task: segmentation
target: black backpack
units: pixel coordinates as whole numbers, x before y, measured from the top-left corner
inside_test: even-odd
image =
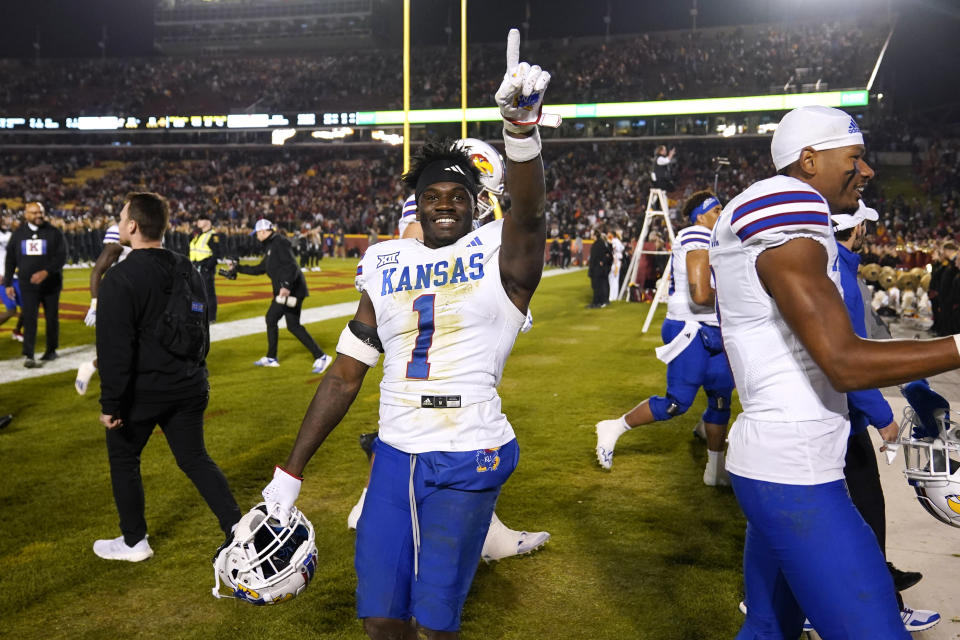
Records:
[[[184,256],[173,254],[175,262],[170,273],[171,279],[163,294],[168,296],[166,306],[154,325],[154,337],[161,346],[178,358],[197,364],[204,361],[209,345],[209,331],[207,317],[207,303],[202,281],[197,277],[191,264]]]

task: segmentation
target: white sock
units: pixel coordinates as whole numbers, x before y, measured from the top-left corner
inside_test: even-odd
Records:
[[[626,418],[626,414],[625,414],[620,417],[620,421],[625,431],[626,430],[630,430],[632,427],[627,423]]]
[[[725,457],[725,451],[714,451],[707,449],[708,457],[707,464],[708,468],[719,469],[724,467]]]

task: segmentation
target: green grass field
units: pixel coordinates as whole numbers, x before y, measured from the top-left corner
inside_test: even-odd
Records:
[[[704,407],[703,395],[684,417],[629,432],[619,442],[612,472],[602,472],[594,460],[594,422],[618,415],[662,388],[665,368],[651,352],[659,343],[658,320],[646,336],[640,330],[648,305],[617,303],[604,310],[585,310],[591,294],[584,271],[545,279],[533,301],[534,329],[519,337],[500,386],[504,409],[516,429],[522,451],[520,466],[505,487],[496,510],[509,527],[551,531],[553,539],[541,553],[479,567],[463,616],[464,638],[710,639],[734,637],[742,618],[736,607],[742,596],[740,564],[745,524],[731,490],[705,487],[700,480],[707,453],[690,433]],[[346,528],[346,516],[366,481],[367,465],[356,436],[376,428],[379,371],[370,373],[350,413],[311,461],[298,505],[315,525],[321,562],[310,588],[299,598],[275,607],[256,608],[239,601],[213,599],[211,557],[222,538],[213,517],[187,478],[179,471],[158,430],[144,452],[142,464],[153,558],[140,564],[102,561],[90,550],[94,539],[119,535],[99,411],[97,377],[86,397],[75,394],[71,372],[0,385],[0,413],[15,412],[15,420],[1,435],[3,534],[0,538],[0,638],[365,638],[354,612],[353,533]],[[266,336],[258,335],[214,343],[209,360],[212,393],[206,421],[207,448],[226,474],[243,510],[256,503],[276,464],[284,461],[319,378],[310,373],[311,356],[286,331],[281,332],[279,369],[257,369],[251,363],[265,352]],[[221,322],[263,314],[269,294],[268,279],[241,276],[235,283],[218,278]],[[308,273],[311,294],[305,307],[355,300],[353,260],[324,260],[322,273]],[[68,271],[62,311],[62,347],[92,343],[94,332],[83,325],[88,270]],[[344,320],[307,325],[322,347],[332,352]],[[0,359],[18,358],[20,346],[9,339],[10,322],[0,336]]]

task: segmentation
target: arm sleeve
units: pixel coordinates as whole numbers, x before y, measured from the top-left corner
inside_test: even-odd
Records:
[[[878,389],[865,390],[849,392],[847,398],[850,410],[856,410],[866,415],[870,424],[877,428],[882,428],[887,426],[894,420],[893,411]]]
[[[366,260],[367,253],[365,251],[358,264],[355,277],[355,286],[358,291],[362,293],[365,290],[369,276],[372,275],[372,269]]]
[[[249,275],[262,275],[266,273],[266,256],[256,265],[247,265],[237,264],[237,272]]]
[[[96,339],[99,375],[101,380],[101,392],[100,401],[103,414],[118,415],[124,403],[125,398],[131,386],[135,363],[137,336],[133,291],[125,286],[125,278],[112,270],[106,274],[101,284],[98,301],[98,320],[96,328]]]
[[[816,191],[797,190],[772,192],[741,204],[733,212],[730,219],[731,230],[737,235],[744,247],[754,247],[762,250],[779,246],[790,240],[800,237],[810,237],[822,242],[834,242],[828,204]]]

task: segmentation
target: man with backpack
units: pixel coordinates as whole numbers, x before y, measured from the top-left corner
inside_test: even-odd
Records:
[[[202,494],[227,538],[242,515],[221,470],[206,452],[203,433],[203,415],[210,395],[205,360],[210,345],[206,295],[202,280],[186,257],[162,248],[161,241],[169,220],[169,208],[165,199],[155,193],[133,193],[127,196],[119,221],[119,239],[133,248],[126,260],[107,271],[100,285],[98,304],[97,349],[101,380],[101,422],[106,428],[106,439],[114,497],[120,519],[121,537],[96,541],[92,548],[100,558],[138,562],[154,555],[147,539],[143,486],[140,474],[140,455],[155,427],[159,425],[178,464]]]

